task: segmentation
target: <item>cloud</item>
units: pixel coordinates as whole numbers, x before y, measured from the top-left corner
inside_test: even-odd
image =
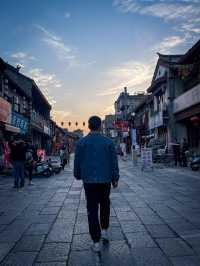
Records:
[[[99,91],[97,95],[98,96],[105,96],[118,94],[125,86],[128,87],[129,91],[134,92],[141,91],[145,91],[148,86],[150,83],[152,76],[154,68],[154,65],[150,63],[149,64],[132,60],[115,67],[113,67],[107,71],[107,82],[111,84],[113,84],[104,90]]]
[[[22,60],[26,59],[31,60],[35,60],[37,59],[33,56],[28,55],[27,53],[21,52],[17,52],[12,54],[11,53],[10,57],[15,59]]]
[[[108,106],[105,108],[104,109],[101,115],[102,116],[104,116],[108,114],[113,114],[115,110],[114,109],[114,104],[113,104],[109,106]]]
[[[55,74],[50,73],[46,73],[43,69],[37,68],[33,68],[35,69],[30,69],[27,74],[35,81],[39,88],[41,88],[44,94],[52,105],[54,105],[56,102],[54,98],[51,94],[54,91],[62,87],[62,85],[61,81],[57,78]]]
[[[64,122],[64,127],[67,126],[69,126],[65,123],[69,121],[69,118],[71,114],[71,111],[62,110],[56,109],[55,108],[52,112],[52,115],[53,119],[59,123]]]
[[[180,18],[185,20],[186,18],[194,16],[196,17],[198,16],[200,12],[195,6],[199,6],[199,2],[190,1],[186,2],[166,1],[148,1],[126,0],[114,0],[113,2],[113,6],[118,8],[121,12],[128,13],[126,12],[138,13],[144,15],[149,15],[161,18],[165,20],[173,20],[180,19]]]
[[[62,39],[53,33],[51,33],[51,32],[47,30],[43,27],[41,25],[35,24],[34,26],[41,31],[48,37],[51,39],[55,40],[56,41],[61,41]]]
[[[166,54],[171,52],[171,49],[173,49],[180,45],[185,43],[186,39],[186,36],[180,37],[182,36],[172,36],[164,38],[161,42],[154,47],[153,50],[158,51],[158,52]]]
[[[200,4],[199,0],[187,1],[188,0],[182,1],[153,1],[155,0],[149,1],[125,0],[114,0],[112,5],[119,10],[124,13],[130,12],[135,13],[142,15],[146,15],[156,17],[164,20],[165,21],[170,21],[175,23],[176,25],[175,29],[178,31],[187,31],[191,33],[195,34],[199,33],[200,29],[200,23],[199,19],[200,15]]]
[[[71,17],[71,13],[67,12],[64,14],[64,16],[66,19],[70,19]]]
[[[44,35],[43,39],[42,40],[51,48],[52,48],[59,59],[60,60],[67,62],[69,67],[76,66],[79,64],[79,63],[74,51],[73,50],[70,46],[66,45],[62,39],[62,38],[47,30],[43,27],[39,25],[35,25],[35,27],[41,31]]]

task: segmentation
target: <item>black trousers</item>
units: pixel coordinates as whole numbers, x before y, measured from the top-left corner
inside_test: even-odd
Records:
[[[109,225],[110,209],[110,198],[109,200],[111,185],[110,183],[84,183],[84,186],[87,204],[88,220],[89,226],[89,230],[91,237],[94,242],[99,242],[101,235],[101,229],[108,229]],[[98,214],[99,206],[100,204],[100,224]]]
[[[30,181],[32,181],[33,170],[33,166],[29,166],[31,165],[25,167],[25,173],[29,180]]]

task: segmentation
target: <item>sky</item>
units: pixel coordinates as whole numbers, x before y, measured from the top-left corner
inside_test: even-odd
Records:
[[[52,105],[51,116],[59,123],[64,122],[64,126],[68,128],[68,121],[72,122],[71,129],[75,129],[75,121],[79,123],[79,128],[83,128],[82,123],[87,121],[90,116],[95,114],[102,117],[114,111],[114,101],[126,85],[130,94],[146,90],[150,84],[155,67],[158,52],[165,54],[183,54],[200,39],[200,0],[163,0],[159,1],[149,0],[48,0],[2,0],[0,11],[1,22],[0,27],[0,57],[14,65],[20,64],[22,73],[34,79]]]

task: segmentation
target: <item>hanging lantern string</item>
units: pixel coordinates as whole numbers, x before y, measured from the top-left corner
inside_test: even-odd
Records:
[[[68,124],[69,128],[72,124],[72,122],[69,121]],[[78,126],[78,122],[76,120],[75,124],[76,128]],[[84,128],[86,124],[86,123],[84,121],[82,124]],[[64,126],[65,123],[62,121],[61,124],[61,126]]]

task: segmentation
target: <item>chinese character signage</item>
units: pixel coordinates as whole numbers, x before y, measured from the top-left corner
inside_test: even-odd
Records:
[[[0,121],[6,123],[10,124],[11,120],[11,104],[4,99],[0,97]]]
[[[114,120],[113,125],[116,129],[120,129],[124,131],[128,131],[128,121],[124,121],[120,120],[119,121],[115,121]]]
[[[14,126],[18,128],[20,128],[20,130],[22,134],[26,134],[28,131],[28,119],[23,116],[22,115],[15,112],[12,112],[12,119],[11,124]]]

